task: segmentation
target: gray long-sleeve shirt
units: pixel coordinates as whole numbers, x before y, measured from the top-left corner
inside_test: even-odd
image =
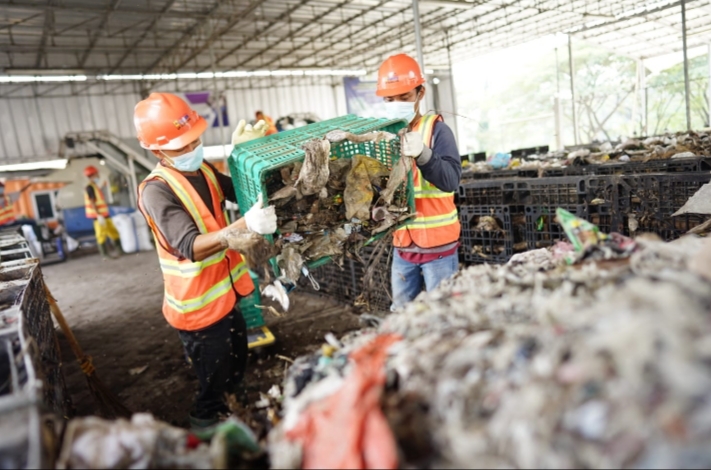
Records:
[[[194,261],[193,244],[196,237],[200,235],[200,231],[190,215],[177,197],[164,181],[155,180],[147,183],[141,196],[143,206],[148,214],[155,223],[157,228],[173,250],[177,251],[183,258]],[[184,175],[188,181],[200,196],[214,216],[212,199],[207,181],[201,172],[194,176]],[[218,171],[208,163],[213,169],[226,200],[236,202],[235,191],[230,178]]]
[[[433,130],[432,153],[430,160],[419,168],[424,178],[443,192],[454,192],[458,190],[462,174],[461,159],[458,149],[456,140],[450,127],[445,122],[436,122]]]

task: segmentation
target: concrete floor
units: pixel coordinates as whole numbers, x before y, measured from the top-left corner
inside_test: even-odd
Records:
[[[100,256],[92,254],[73,258],[65,263],[42,267],[47,283],[85,352],[93,357],[98,375],[133,412],[150,412],[160,419],[178,426],[185,426],[197,384],[193,371],[185,362],[181,343],[175,330],[167,324],[161,312],[163,283],[155,252],[125,255],[117,260],[102,260]],[[286,363],[276,355],[293,358],[319,348],[326,333],[332,332],[338,336],[359,327],[358,318],[350,308],[330,300],[307,294],[302,291],[292,292],[290,312],[280,318],[266,316],[267,323],[278,341],[257,356],[251,356],[246,380],[251,399],[258,400],[258,392],[265,392],[274,384],[281,385]],[[91,415],[96,410],[84,377],[72,355],[65,339],[60,335],[66,380],[78,415]],[[146,367],[139,375],[134,369]]]

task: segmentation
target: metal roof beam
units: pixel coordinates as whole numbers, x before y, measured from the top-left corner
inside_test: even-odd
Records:
[[[186,40],[192,36],[197,30],[205,24],[218,12],[220,7],[227,1],[225,0],[217,0],[213,6],[210,9],[207,15],[200,21],[195,22],[187,31],[185,31],[181,38],[177,41],[145,69],[143,73],[149,73],[167,57]]]
[[[98,26],[94,32],[89,42],[89,46],[88,47],[78,62],[78,68],[83,68],[89,56],[93,50],[99,38],[106,26],[111,15],[119,6],[122,0],[113,0],[106,10]]]
[[[132,6],[131,9],[117,9],[115,14],[135,17],[149,17],[153,18],[157,17],[183,19],[187,18],[185,12],[174,12],[162,13],[163,9],[157,10],[137,8]],[[106,12],[106,8],[101,6],[100,2],[86,2],[81,7],[56,4],[48,8],[55,12],[89,14],[99,16]],[[22,4],[11,1],[2,0],[0,3],[0,9],[6,11],[11,10],[40,11],[39,16],[46,10],[46,6],[39,4]],[[207,18],[210,13],[202,11],[190,11],[190,18],[199,20]]]
[[[183,59],[180,64],[172,68],[170,72],[175,72],[183,67],[200,54],[212,46],[212,44],[242,21],[248,18],[257,8],[263,4],[266,0],[255,0],[245,9],[232,15],[228,20],[228,25],[218,31],[213,31],[209,38],[205,42],[203,45],[196,48],[189,54],[187,58]]]
[[[54,16],[53,11],[48,7],[45,12],[45,18],[43,31],[39,47],[37,51],[37,55],[35,63],[35,67],[38,68],[40,67],[42,59],[45,54],[45,47],[47,42],[48,36],[53,29]],[[48,0],[47,7],[51,6],[54,2],[54,0]]]
[[[109,74],[113,73],[120,68],[123,63],[129,56],[147,36],[151,32],[153,28],[157,23],[175,4],[179,0],[170,0],[162,10],[160,14],[153,19],[151,23],[143,32],[135,42],[128,48],[124,54],[114,66],[110,69]]]
[[[250,42],[256,40],[264,34],[276,24],[282,21],[298,9],[308,4],[310,0],[300,0],[300,1],[277,17],[277,18],[269,22],[264,28],[240,43],[238,46],[230,48],[228,52],[215,58],[215,66],[221,62],[236,51],[240,49]]]
[[[287,41],[297,35],[305,29],[312,25],[313,23],[317,23],[325,17],[342,7],[355,0],[346,0],[342,2],[334,5],[326,11],[315,17],[313,19],[312,23],[305,23],[294,31],[281,38],[279,38],[277,42],[282,42]],[[291,49],[284,54],[280,55],[266,64],[261,64],[261,66],[265,67],[276,62],[286,55],[290,54],[305,46],[303,45]],[[243,66],[258,56],[263,55],[263,51],[259,51],[237,64],[237,68]],[[364,15],[367,11],[363,11],[355,16],[358,17]],[[311,44],[317,39],[315,38],[306,44]],[[342,25],[342,23],[331,29],[331,31]],[[328,34],[328,32],[318,36],[320,38]],[[379,3],[382,4],[388,0],[384,0]]]

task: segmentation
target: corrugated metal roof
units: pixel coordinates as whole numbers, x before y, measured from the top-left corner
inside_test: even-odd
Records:
[[[7,71],[59,69],[81,70],[87,73],[160,73],[212,69],[214,57],[215,70],[240,70],[324,67],[376,69],[385,56],[397,51],[414,52],[414,35],[411,2],[406,0],[0,0],[0,66]],[[426,63],[433,66],[449,66],[447,43],[454,59],[488,52],[557,32],[566,32],[634,57],[650,57],[681,49],[680,0],[470,0],[420,0]],[[711,0],[687,0],[689,47],[711,42]]]

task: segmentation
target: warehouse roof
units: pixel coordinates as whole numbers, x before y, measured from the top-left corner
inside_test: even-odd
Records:
[[[214,70],[271,70],[325,68],[374,70],[383,58],[394,51],[414,52],[412,3],[408,0],[22,0],[0,0],[0,66],[8,73],[39,73],[58,70],[90,74],[140,74]],[[557,32],[567,33],[636,58],[651,57],[682,49],[680,0],[419,0],[426,63],[430,67],[448,66],[450,61],[499,49]],[[690,48],[711,42],[711,0],[686,0]]]

